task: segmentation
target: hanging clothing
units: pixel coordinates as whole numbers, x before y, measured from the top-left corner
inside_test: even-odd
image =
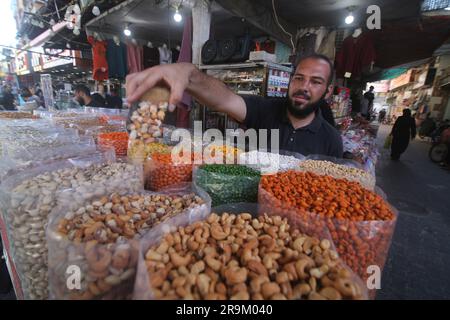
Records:
[[[172,48],[172,60],[173,62],[177,62],[179,58],[180,52],[178,49],[174,48]]]
[[[316,34],[315,51],[317,53],[325,37],[327,36],[328,32],[327,28],[326,28],[322,26],[314,31],[314,34]]]
[[[334,31],[329,32],[323,39],[317,51],[317,53],[322,54],[328,57],[331,61],[335,61],[335,54],[336,48],[335,46],[337,30],[332,30]]]
[[[391,158],[394,160],[399,160],[401,154],[405,152],[409,144],[410,139],[414,138],[416,135],[416,127],[414,119],[410,116],[403,115],[398,118],[395,123],[391,133],[393,137],[392,141],[391,150]]]
[[[106,53],[107,41],[98,41],[92,36],[88,36],[88,42],[92,45],[93,63],[93,79],[98,81],[102,81],[108,79],[108,65],[106,57]]]
[[[192,62],[192,28],[193,30],[192,22],[192,18],[190,17],[184,21],[186,21],[184,27],[182,42],[181,47],[180,54],[177,62]],[[189,116],[191,108],[192,102],[192,97],[188,94],[184,92],[182,99],[177,107],[177,127],[189,128]]]
[[[171,64],[172,62],[172,54],[171,50],[168,49],[163,47],[159,47],[158,50],[159,50],[160,60],[160,64]]]
[[[146,45],[143,49],[143,61],[144,69],[150,68],[152,67],[160,64],[160,58],[159,49],[157,48],[151,48],[147,46]]]
[[[315,47],[317,36],[316,34],[312,33],[306,33],[306,34],[300,37],[297,41],[297,47],[296,45],[297,53],[297,59],[314,53],[315,51]]]
[[[142,71],[144,67],[143,62],[143,48],[142,46],[138,46],[131,43],[130,43],[128,44],[127,45],[127,60],[128,72],[129,74],[138,72]]]
[[[365,67],[370,66],[372,62],[374,62],[376,58],[376,54],[374,44],[371,33],[361,33],[357,38],[350,36],[344,39],[341,50],[337,53],[335,61],[336,74],[338,78],[343,78],[346,72],[351,73],[351,77],[355,78],[361,75],[362,71]]]
[[[127,74],[127,46],[121,42],[118,45],[113,39],[109,39],[107,46],[107,57],[109,72],[108,70],[109,78],[124,79]]]

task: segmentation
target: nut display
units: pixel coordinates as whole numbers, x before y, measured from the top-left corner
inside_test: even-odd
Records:
[[[55,221],[56,234],[49,238],[49,265],[50,285],[52,297],[59,299],[122,299],[131,297],[136,271],[136,266],[139,240],[150,228],[187,210],[199,210],[205,203],[203,199],[193,193],[182,195],[148,194],[115,195],[105,196],[75,210],[62,213],[60,221]],[[81,289],[75,292],[67,289],[65,269],[72,265],[77,265],[86,276],[83,280]]]
[[[245,166],[239,165],[226,165],[215,164],[211,165],[201,165],[195,172],[194,177],[194,181],[197,185],[205,190],[210,196],[212,200],[212,206],[218,206],[223,204],[244,202],[251,203],[257,201],[258,186],[260,180],[260,176],[259,172]]]
[[[0,114],[0,119],[37,119],[38,117],[33,115],[32,113],[26,112],[5,111],[4,111],[1,111]]]
[[[156,138],[162,137],[162,123],[165,118],[166,113],[168,106],[167,102],[157,104],[153,104],[146,101],[142,101],[139,105],[138,109],[133,112],[131,118],[131,124],[129,124],[128,128],[130,132],[130,139],[132,143],[135,140],[140,140],[146,143],[156,142]]]
[[[283,171],[295,169],[300,164],[301,160],[296,158],[293,156],[284,155],[266,152],[256,151],[256,150],[241,154],[239,158],[239,163],[259,171],[263,174],[268,174],[275,173],[279,171]]]
[[[74,205],[85,202],[86,198],[99,194],[103,194],[105,190],[125,188],[138,191],[142,188],[142,168],[124,163],[100,164],[93,164],[86,167],[74,167],[64,163],[60,167],[66,167],[58,170],[50,171],[52,167],[48,166],[30,171],[25,178],[13,176],[2,182],[3,214],[8,228],[7,232],[11,245],[11,257],[17,269],[24,294],[26,299],[44,299],[48,298],[47,265],[47,245],[45,235],[49,214],[57,205],[59,192],[66,189],[73,189],[70,198],[70,203]]]
[[[128,132],[111,132],[109,133],[100,133],[98,136],[98,144],[100,149],[106,149],[110,147],[113,147],[115,151],[117,156],[123,156],[127,155],[128,141]]]
[[[156,153],[151,156],[150,160],[145,162],[144,165],[145,184],[147,189],[153,191],[158,191],[170,187],[192,181],[193,162],[194,154],[187,158],[187,163],[181,162],[176,162],[172,161],[172,154],[162,154]]]
[[[156,142],[148,143],[147,144],[142,141],[137,140],[129,144],[127,155],[129,159],[134,160],[138,160],[138,162],[142,162],[149,157],[154,154],[168,154],[171,152],[171,148],[164,144]]]
[[[237,148],[227,145],[211,145],[206,147],[203,153],[203,157],[204,163],[228,164],[236,164],[238,160],[239,155],[241,154],[241,149]]]
[[[338,179],[345,179],[358,182],[365,188],[370,190],[374,190],[375,184],[375,178],[370,174],[364,170],[344,165],[334,163],[329,161],[313,160],[307,160],[300,163],[299,166],[300,170],[313,172],[313,173],[321,175],[328,175]]]
[[[378,195],[371,191],[364,189],[359,183],[341,179],[336,179],[329,176],[321,176],[309,172],[287,171],[276,175],[262,176],[259,193],[259,200],[260,212],[272,212],[288,218],[297,227],[303,232],[313,235],[323,237],[330,235],[336,246],[338,252],[346,264],[365,280],[367,276],[367,266],[376,265],[382,269],[385,262],[396,222],[396,216],[390,206]]]
[[[160,241],[144,251],[145,264],[141,264],[136,284],[139,285],[141,272],[148,273],[148,291],[143,290],[144,286],[137,289],[135,297],[140,298],[169,299],[237,299],[241,300],[284,299],[362,299],[366,297],[358,278],[343,266],[328,240],[321,240],[307,236],[291,228],[287,221],[279,216],[261,216],[254,220],[248,212],[237,215],[225,213],[222,215],[212,214],[204,221],[199,221],[185,227],[179,227],[175,232],[167,234]]]

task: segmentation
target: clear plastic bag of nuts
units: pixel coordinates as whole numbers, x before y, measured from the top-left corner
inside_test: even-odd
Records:
[[[376,266],[382,271],[386,261],[396,224],[398,213],[390,204],[386,203],[392,214],[391,219],[383,220],[364,220],[361,218],[355,218],[328,216],[326,213],[322,214],[304,209],[301,205],[290,203],[284,200],[280,199],[280,194],[274,194],[272,190],[267,190],[260,184],[258,195],[259,212],[280,215],[289,219],[290,222],[301,231],[313,236],[329,239],[334,245],[340,257],[348,267],[352,270],[365,282],[370,275],[367,267]],[[306,198],[299,195],[297,197],[302,205]],[[348,205],[356,212],[357,203]],[[375,291],[370,291],[370,298],[375,298]],[[382,192],[379,196],[384,203],[383,193]],[[321,194],[316,193],[315,197],[321,197]],[[325,211],[330,208],[324,207]],[[376,191],[381,191],[377,187]]]
[[[330,175],[341,180],[343,178],[361,183],[366,189],[373,191],[375,188],[376,183],[375,172],[372,170],[367,171],[365,167],[359,163],[355,161],[347,159],[342,159],[321,155],[309,155],[300,163],[299,170],[308,171],[321,175]]]
[[[74,200],[87,194],[102,193],[106,187],[119,186],[126,181],[142,189],[142,168],[126,164],[108,162],[108,159],[114,159],[114,155],[109,150],[107,153],[99,152],[83,157],[67,159],[16,173],[3,181],[0,191],[3,218],[7,227],[7,234],[9,238],[11,259],[18,273],[22,292],[18,294],[18,298],[33,299],[48,299],[47,264],[47,245],[45,237],[45,231],[51,211],[56,207],[58,193],[68,188],[74,188],[78,191],[72,195]]]
[[[66,200],[61,202],[61,206],[56,210],[47,230],[47,235],[49,247],[49,273],[50,299],[79,299],[83,300],[100,299],[132,299],[140,241],[148,233],[158,228],[159,224],[165,221],[177,221],[180,217],[189,216],[193,219],[198,216],[202,216],[210,211],[211,202],[207,194],[201,190],[193,188],[189,186],[182,189],[170,190],[160,193],[156,193],[144,191],[127,190],[123,187],[114,193],[108,191],[101,197],[97,196],[85,199],[84,203],[75,206],[70,201],[72,190],[67,190],[65,196]],[[71,270],[79,271],[80,277],[77,287],[68,285]]]
[[[206,299],[232,300],[293,299],[367,299],[367,293],[361,280],[356,276],[340,261],[327,240],[320,240],[311,238],[290,227],[285,219],[246,213],[245,209],[255,210],[255,203],[239,203],[213,208],[214,213],[193,219],[188,217],[180,218],[176,224],[171,221],[161,225],[145,237],[141,244],[134,296],[138,300],[161,299]],[[230,214],[227,210],[231,208],[236,213]]]

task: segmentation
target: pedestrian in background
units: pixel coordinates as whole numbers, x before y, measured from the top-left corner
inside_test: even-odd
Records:
[[[391,154],[391,160],[399,160],[401,154],[405,152],[409,144],[410,139],[414,139],[416,135],[416,127],[414,118],[411,115],[411,109],[403,109],[403,115],[398,118],[395,123],[391,132],[392,137]]]

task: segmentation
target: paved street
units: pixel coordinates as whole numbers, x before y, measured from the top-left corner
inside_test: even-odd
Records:
[[[383,275],[382,288],[377,297],[379,299],[450,299],[450,173],[430,161],[428,157],[429,143],[415,139],[410,145],[399,162],[390,161],[388,150],[380,149],[381,154],[377,167],[377,183],[388,196],[388,200],[400,211],[399,218],[389,255]],[[387,126],[381,126],[378,137],[378,143],[382,146],[385,138],[391,128]]]

